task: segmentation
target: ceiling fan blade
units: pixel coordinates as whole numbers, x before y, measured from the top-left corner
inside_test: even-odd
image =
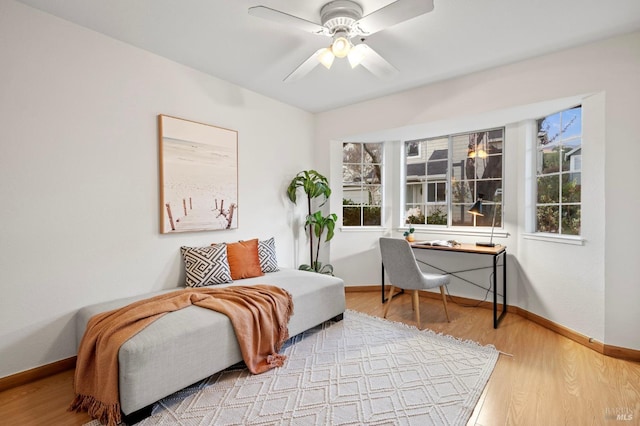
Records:
[[[296,81],[308,74],[311,71],[318,65],[320,64],[319,58],[322,53],[327,49],[325,48],[319,49],[301,64],[282,81],[287,82],[291,82]]]
[[[397,74],[399,71],[392,65],[370,47],[365,44],[360,44],[356,46],[362,56],[360,64],[377,77],[382,78],[390,78]]]
[[[360,35],[369,35],[421,15],[432,11],[434,7],[433,0],[398,0],[373,12],[354,23],[354,27],[359,29]]]
[[[263,6],[256,6],[248,9],[250,15],[280,23],[293,26],[306,32],[317,34],[324,34],[328,31],[325,27],[317,23],[313,22],[273,9]]]

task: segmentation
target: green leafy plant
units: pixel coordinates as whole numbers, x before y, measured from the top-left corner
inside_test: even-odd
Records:
[[[415,228],[411,227],[410,226],[409,230],[404,232],[403,234],[405,238],[409,236],[409,235],[414,233],[415,232]]]
[[[305,229],[308,227],[309,232],[310,258],[309,264],[303,264],[298,269],[328,274],[333,274],[333,266],[329,264],[322,265],[318,260],[322,234],[327,231],[325,242],[329,241],[334,237],[335,223],[338,215],[330,214],[324,217],[320,211],[311,214],[312,200],[321,197],[324,199],[318,208],[325,204],[331,194],[331,190],[329,186],[327,178],[314,170],[300,171],[290,183],[287,189],[287,196],[291,202],[296,203],[299,189],[303,190],[307,197],[308,214],[305,224]],[[316,236],[317,242],[314,260],[314,235]]]
[[[326,232],[325,242],[329,242],[334,237],[335,224],[337,220],[337,215],[332,213],[326,216],[323,216],[321,211],[316,211],[313,215],[308,215],[305,225],[310,227],[310,228],[317,239],[317,244],[315,256],[310,265],[304,264],[298,269],[333,275],[333,266],[329,264],[323,265],[319,260],[320,244],[322,239],[322,235]]]

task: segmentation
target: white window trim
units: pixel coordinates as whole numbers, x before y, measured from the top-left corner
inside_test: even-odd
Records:
[[[582,236],[565,235],[561,234],[541,233],[522,233],[522,239],[533,240],[555,243],[574,245],[584,245],[586,241]]]
[[[468,226],[470,227],[463,227],[451,225],[452,218],[449,210],[448,212],[447,225],[413,224],[415,232],[422,231],[420,232],[463,235],[482,236],[491,234],[491,226],[486,232],[485,227]],[[396,229],[409,230],[408,226],[404,223],[406,202],[405,196],[406,186],[406,160],[407,156],[406,151],[406,142],[410,141],[406,139],[400,141],[400,146],[401,154],[399,159],[401,192],[400,201],[400,205],[397,209],[399,223]],[[452,152],[453,148],[453,138],[457,135],[487,131],[498,129],[503,129],[503,146],[501,155],[503,159],[503,163],[501,179],[503,191],[505,184],[505,175],[504,160],[507,148],[506,140],[507,126],[506,124],[499,125],[481,128],[477,130],[466,130],[446,135],[448,139],[448,152]],[[451,183],[452,163],[452,157],[448,154],[447,163],[447,172],[444,176],[447,183],[446,200],[447,209],[451,208],[452,198],[452,187]],[[494,236],[503,237],[507,238],[510,234],[506,232],[500,232],[495,228]],[[415,138],[422,140],[441,138],[445,136],[430,136],[422,138]],[[503,214],[502,221],[505,220],[504,211]],[[502,205],[504,209],[504,201],[501,201]],[[504,230],[503,225],[499,230]]]
[[[538,144],[537,139],[537,119],[525,120],[525,142],[526,146],[525,161],[525,228],[526,232],[521,235],[525,239],[576,245],[584,245],[585,239],[580,235],[560,234],[536,232],[537,189]],[[556,111],[560,113],[572,107],[570,105]],[[582,106],[584,102],[583,98],[578,103]],[[582,128],[580,138],[584,137]],[[582,197],[579,206],[583,206]],[[582,173],[582,168],[576,172]]]
[[[380,163],[379,163],[382,168],[382,173],[380,186],[381,188],[381,203],[380,207],[381,211],[381,225],[355,225],[347,226],[343,224],[343,212],[344,206],[341,200],[340,205],[339,226],[335,227],[341,231],[377,231],[387,228],[383,225],[385,221],[386,188],[387,150],[388,143],[386,141],[368,142],[342,141],[340,144],[340,183],[340,199],[344,198],[344,183],[342,180],[342,170],[343,164],[342,157],[344,143],[363,144],[381,144],[382,148],[382,158]],[[361,208],[361,221],[363,220]],[[362,157],[360,163],[362,165]]]
[[[427,227],[427,225],[420,227],[414,226],[414,234],[431,234],[454,235],[463,236],[484,237],[488,238],[491,234],[491,227],[485,228],[486,227],[471,229],[467,229],[463,227],[451,227],[447,228],[446,226],[442,225],[438,227]],[[493,236],[499,238],[508,238],[511,234],[502,228],[495,228]],[[409,226],[404,226],[396,229],[397,232],[404,232],[409,230]]]
[[[342,232],[378,232],[378,233],[382,232],[386,232],[388,228],[385,226],[340,226],[338,229]]]

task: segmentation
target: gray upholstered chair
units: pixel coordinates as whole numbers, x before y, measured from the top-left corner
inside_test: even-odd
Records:
[[[412,300],[418,329],[420,328],[419,295],[418,291],[440,287],[446,316],[448,322],[450,321],[448,311],[444,286],[448,284],[451,278],[447,275],[425,273],[421,271],[409,243],[403,239],[383,237],[379,239],[383,266],[391,282],[388,298],[383,316],[386,318],[390,307],[395,289],[398,288],[408,290],[412,290]]]

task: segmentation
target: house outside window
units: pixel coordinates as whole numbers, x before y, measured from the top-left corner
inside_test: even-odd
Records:
[[[383,143],[343,143],[342,177],[343,201],[343,227],[381,226],[382,222],[383,166]]]
[[[582,116],[581,105],[553,114],[537,120],[536,181],[536,232],[566,235],[580,235],[581,223],[581,188],[582,140]]]
[[[405,142],[405,223],[423,225],[467,227],[491,226],[494,207],[499,209],[496,213],[496,227],[502,227],[502,198],[494,199],[496,190],[503,186],[503,169],[502,165],[504,138],[504,128],[494,129]],[[473,216],[467,211],[478,198],[483,198],[484,216]],[[410,155],[411,152],[420,152],[420,157]]]

